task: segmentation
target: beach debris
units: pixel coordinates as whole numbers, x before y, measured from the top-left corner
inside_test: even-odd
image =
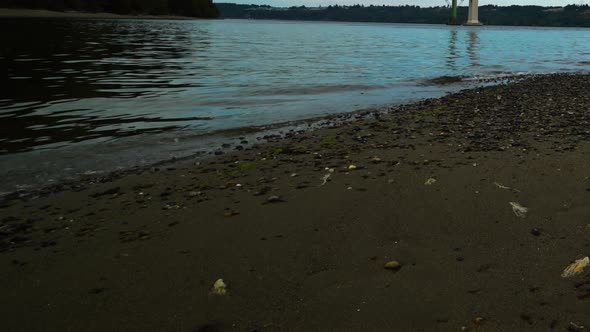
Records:
[[[585,327],[581,325],[579,325],[571,321],[567,328],[567,331],[580,331],[584,330]]]
[[[254,192],[254,196],[260,196],[265,194],[272,190],[272,188],[267,186],[265,186],[258,190],[259,191]]]
[[[326,184],[331,175],[329,172],[328,174],[327,174],[322,177],[322,181],[323,181],[321,185],[319,186],[322,186]]]
[[[274,196],[270,196],[267,198],[267,202],[270,203],[274,203],[281,202],[283,201],[280,196],[272,195]]]
[[[430,178],[426,180],[424,184],[425,185],[434,185],[432,184],[436,183],[437,180],[433,178]]]
[[[165,210],[180,209],[181,207],[180,205],[176,204],[167,204],[161,209]]]
[[[214,283],[212,288],[211,290],[211,294],[216,295],[226,295],[227,293],[227,286],[224,282],[223,279],[217,279]]]
[[[241,214],[238,211],[232,210],[226,210],[224,213],[224,217],[228,218]]]
[[[577,260],[566,268],[561,275],[564,278],[569,278],[569,277],[577,275],[583,272],[584,268],[590,264],[590,257],[586,256],[586,257]]]
[[[347,167],[349,171],[350,170],[354,170],[357,169],[357,166],[352,164]]]
[[[528,213],[528,208],[525,207],[516,202],[509,202],[515,215],[518,217],[525,218],[527,211]]]
[[[396,271],[400,270],[402,266],[400,262],[396,261],[388,261],[384,266],[385,269],[389,270]]]
[[[473,322],[475,322],[473,323],[477,326],[481,325],[484,322],[484,318],[482,317],[476,317]]]
[[[517,192],[521,192],[517,189],[506,186],[503,185],[503,184],[496,182],[494,182],[494,185],[499,188],[502,189],[507,190],[511,190]]]
[[[110,195],[111,196],[115,196],[120,194],[120,187],[115,187],[107,190],[90,195],[90,197],[94,198],[98,198],[98,197]]]

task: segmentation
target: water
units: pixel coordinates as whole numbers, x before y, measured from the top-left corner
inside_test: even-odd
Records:
[[[590,46],[587,42],[588,29],[491,27],[454,27],[426,25],[235,20],[189,21],[2,19],[0,23],[0,67],[5,74],[0,76],[0,160],[1,192],[45,184],[86,172],[104,171],[186,155],[211,146],[230,129],[284,122],[438,95],[467,86],[470,78],[519,73],[541,73],[563,71],[585,71],[590,63]],[[441,76],[466,76],[463,83],[439,86],[427,82]]]

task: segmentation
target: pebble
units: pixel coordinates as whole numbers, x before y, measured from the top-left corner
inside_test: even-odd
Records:
[[[537,228],[533,228],[531,231],[531,234],[535,236],[540,236],[541,234],[541,230]]]
[[[388,261],[384,266],[385,269],[389,270],[396,271],[400,270],[402,266],[400,262],[396,261]]]
[[[232,210],[224,212],[224,217],[228,218],[231,217],[238,215],[239,215],[239,212],[237,211]]]
[[[274,196],[270,196],[267,198],[267,202],[269,203],[272,203],[281,202],[282,200],[280,196],[278,196],[272,195]]]

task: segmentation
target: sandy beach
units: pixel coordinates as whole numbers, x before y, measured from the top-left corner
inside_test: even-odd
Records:
[[[54,191],[11,197],[0,204],[1,310],[4,331],[506,331],[581,331],[590,328],[590,267],[570,277],[561,277],[566,266],[590,254],[590,111],[590,75],[558,74],[525,78],[512,83],[478,88],[406,105],[334,116],[321,129],[290,132],[237,146],[224,146],[208,158],[185,161],[136,171],[128,175],[88,178]]]
[[[86,19],[165,19],[184,20],[195,19],[190,17],[167,15],[123,15],[111,13],[97,13],[79,12],[69,11],[61,12],[45,10],[25,9],[0,8],[0,18],[63,18]]]

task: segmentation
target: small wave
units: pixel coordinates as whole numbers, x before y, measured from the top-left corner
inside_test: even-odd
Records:
[[[484,75],[479,75],[471,77],[466,78],[463,80],[468,81],[489,81],[506,79],[518,77],[522,77],[534,74],[533,72],[499,72],[499,73]],[[548,72],[546,73],[542,73],[545,74],[552,74],[555,72]]]
[[[433,78],[427,79],[422,82],[423,85],[446,85],[459,83],[465,80],[467,78],[464,76],[454,76],[442,75],[444,76],[440,76]]]
[[[275,96],[279,95],[288,96],[293,95],[297,96],[302,95],[316,95],[330,93],[334,93],[350,91],[363,91],[383,89],[385,87],[381,85],[370,85],[348,84],[327,84],[317,85],[309,84],[311,85],[276,87],[277,88],[258,90],[259,91],[246,90],[239,94],[250,97],[253,96]]]

